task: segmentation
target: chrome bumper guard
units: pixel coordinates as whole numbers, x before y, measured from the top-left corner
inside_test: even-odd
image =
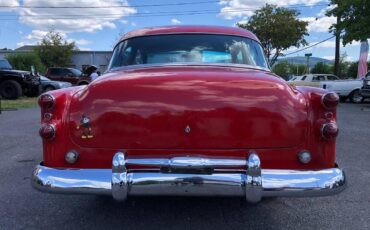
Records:
[[[197,157],[177,157],[169,159],[162,159],[158,158],[152,159],[126,159],[124,153],[119,152],[114,155],[112,163],[112,170],[108,169],[61,169],[51,168],[40,165],[36,166],[32,176],[32,186],[36,189],[44,192],[57,193],[88,194],[111,194],[115,200],[125,201],[128,195],[141,195],[145,196],[158,195],[193,196],[244,196],[248,202],[258,202],[263,197],[276,197],[280,196],[289,197],[324,196],[340,193],[347,186],[344,172],[338,168],[333,168],[316,171],[261,169],[260,160],[256,153],[251,153],[247,160],[221,159],[216,159]],[[130,165],[151,166],[158,166],[167,170],[156,170],[128,171],[126,167]],[[193,170],[201,170],[212,169],[210,173],[205,172],[200,173]]]

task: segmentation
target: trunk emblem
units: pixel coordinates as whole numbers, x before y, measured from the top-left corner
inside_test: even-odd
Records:
[[[188,134],[191,132],[191,129],[189,125],[187,125],[185,129],[185,133]]]
[[[82,133],[81,138],[84,139],[90,139],[94,137],[92,134],[92,128],[90,123],[90,119],[87,116],[83,115],[80,121],[80,123],[76,128],[78,131],[82,126]]]

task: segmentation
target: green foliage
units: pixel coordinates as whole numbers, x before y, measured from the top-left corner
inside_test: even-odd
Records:
[[[351,78],[357,78],[358,68],[358,64],[360,63],[356,62],[353,62],[349,65],[348,70],[348,77]],[[370,70],[370,62],[367,63],[368,67],[368,70]]]
[[[318,62],[311,70],[310,72],[313,74],[328,74],[332,72],[330,66],[322,62]]]
[[[70,42],[65,41],[60,33],[52,30],[47,34],[45,36],[42,40],[38,45],[36,51],[40,57],[43,64],[47,67],[68,66],[66,65],[70,64],[73,51],[76,49],[74,42],[68,43]]]
[[[302,74],[306,73],[306,65],[298,65],[290,63],[287,61],[284,61],[277,63],[272,67],[272,71],[276,74],[285,79],[288,80],[290,76],[304,75]]]
[[[276,74],[285,79],[288,79],[291,74],[290,73],[290,66],[289,62],[286,61],[282,61],[282,62],[276,64],[272,67],[272,71]]]
[[[37,73],[38,72],[42,73],[45,71],[45,67],[42,63],[40,58],[37,54],[36,52],[19,52],[11,54],[10,54],[6,56],[7,59],[14,69],[30,71],[31,70],[31,66],[34,66]]]
[[[338,24],[334,24],[332,28],[338,31],[341,31],[345,34],[342,36],[343,40],[343,44],[345,45],[354,41],[361,41],[370,38],[370,0],[331,0],[331,4],[335,4],[338,6],[333,9],[327,12],[327,15],[330,16],[340,17],[340,21]]]
[[[302,45],[306,45],[307,43],[303,36],[308,35],[307,30],[308,23],[298,19],[299,13],[298,11],[267,4],[262,8],[255,11],[253,15],[246,24],[236,24],[242,28],[247,29],[256,34],[260,40],[266,55],[269,60],[271,67],[282,53],[282,52],[292,46],[300,47]]]

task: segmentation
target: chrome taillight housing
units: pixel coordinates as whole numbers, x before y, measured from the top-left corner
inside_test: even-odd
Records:
[[[53,96],[50,94],[44,94],[39,97],[38,102],[39,106],[43,109],[52,109],[55,105],[55,100],[54,96]]]
[[[322,105],[327,109],[332,109],[336,108],[339,102],[339,95],[334,92],[328,92],[322,96]]]
[[[56,135],[56,130],[55,125],[51,124],[43,124],[39,130],[39,134],[43,139],[50,140],[54,139]]]
[[[337,124],[334,122],[329,122],[331,123],[326,123],[322,125],[322,137],[327,140],[333,140],[338,136],[339,130]]]

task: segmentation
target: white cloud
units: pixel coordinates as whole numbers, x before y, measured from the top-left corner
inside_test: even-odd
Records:
[[[71,7],[75,6],[81,8],[23,8],[19,11],[20,17],[20,22],[28,25],[37,30],[48,30],[53,29],[67,33],[74,32],[92,32],[106,28],[116,29],[115,21],[121,19],[126,16],[137,13],[136,8],[128,7],[92,8],[82,8],[80,7],[98,6],[105,7],[103,6],[121,5],[128,6],[128,2],[125,0],[91,0],[89,1],[85,0],[81,1],[69,0],[60,1],[38,0],[23,0],[23,6],[46,6],[57,7],[66,6]]]
[[[329,30],[330,26],[336,22],[336,18],[334,17],[329,17],[325,16],[320,18],[310,17],[305,17],[300,19],[309,23],[308,28],[309,31],[316,32],[329,32]]]
[[[17,45],[17,47],[20,47],[25,45],[25,43],[23,42],[18,42]]]
[[[79,47],[79,50],[84,51],[90,51],[93,49],[84,47]]]
[[[172,20],[171,18],[171,23],[177,25],[177,24],[181,24],[181,21],[175,18],[173,18]]]
[[[42,39],[48,32],[49,31],[37,30],[32,30],[31,34],[28,35],[23,38],[27,40],[31,41],[29,40],[34,40],[38,41]],[[65,37],[65,34],[62,34],[63,37]]]
[[[23,37],[21,42],[17,43],[17,46],[30,45],[35,45],[43,39],[48,32],[49,31],[37,30],[31,30],[33,31],[29,34]],[[78,39],[68,38],[68,35],[65,33],[60,31],[56,31],[61,35],[63,39],[67,40],[67,42],[76,42],[74,43],[78,46],[85,46],[91,44],[92,42],[88,40],[84,39]]]
[[[70,38],[72,39],[67,39],[68,42],[76,42],[74,43],[78,46],[85,46],[91,44],[92,42],[88,40],[84,39],[74,39]]]
[[[0,8],[0,12],[3,11],[13,11],[18,9],[16,7],[20,5],[18,0],[1,0],[0,3],[1,5],[6,6],[12,6],[8,8]]]
[[[220,11],[220,16],[226,19],[233,19],[239,17],[246,17],[244,16],[250,17],[256,9],[258,9],[266,4],[274,4],[280,6],[286,6],[299,4],[303,4],[308,6],[316,4],[324,0],[220,0],[219,4],[223,6]]]

